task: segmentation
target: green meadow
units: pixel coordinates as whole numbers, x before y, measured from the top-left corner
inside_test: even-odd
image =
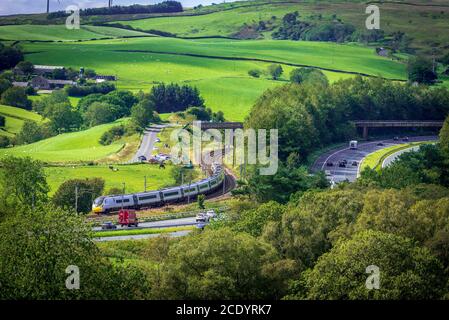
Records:
[[[148,91],[154,84],[162,82],[176,82],[197,85],[208,106],[215,111],[222,110],[227,120],[242,121],[257,98],[265,90],[285,83],[292,68],[291,64],[312,66],[339,71],[326,73],[331,82],[352,76],[351,71],[390,78],[405,79],[405,66],[401,63],[377,56],[372,48],[368,48],[357,45],[343,45],[328,43],[265,40],[261,41],[240,41],[217,39],[187,40],[170,38],[155,37],[145,38],[103,40],[77,43],[24,43],[25,50],[32,53],[26,55],[26,59],[34,63],[60,65],[76,68],[82,67],[91,68],[102,74],[113,74],[118,76],[117,85],[119,89],[140,90]],[[283,64],[284,74],[279,81],[273,81],[265,74],[258,79],[248,76],[248,71],[252,69],[265,70],[272,63],[268,60]]]
[[[83,26],[79,29],[68,30],[64,25],[9,25],[5,26],[0,26],[0,40],[17,40],[24,41],[22,40],[45,41],[63,41],[86,40],[110,37],[139,36],[148,36],[147,34],[130,30],[116,28],[97,26]]]
[[[31,121],[41,122],[42,120],[41,116],[33,112],[28,111],[23,109],[12,107],[10,106],[0,105],[0,115],[4,116],[6,121],[5,122],[5,127],[0,128],[0,135],[4,135],[10,137],[11,137],[20,132],[24,122],[27,120],[33,120]]]
[[[167,164],[166,169],[159,169],[158,165],[142,164],[136,165],[114,165],[115,172],[106,165],[90,166],[45,167],[45,172],[47,176],[47,181],[50,187],[50,195],[54,194],[60,185],[65,181],[72,179],[80,179],[98,177],[105,180],[105,190],[106,194],[112,188],[116,188],[123,189],[123,183],[125,183],[125,191],[130,193],[144,191],[144,177],[147,176],[147,190],[155,190],[176,184],[168,173],[170,170],[171,166]]]
[[[92,161],[102,159],[118,152],[124,147],[125,143],[122,139],[110,145],[106,146],[101,145],[98,141],[102,134],[109,129],[120,124],[124,123],[127,119],[122,119],[111,123],[97,126],[83,131],[67,133],[63,133],[53,137],[30,144],[0,150],[0,158],[8,155],[19,156],[28,156],[46,162],[71,162]]]

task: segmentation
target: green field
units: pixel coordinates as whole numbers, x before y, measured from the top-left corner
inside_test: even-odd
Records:
[[[50,41],[62,41],[85,40],[104,38],[131,36],[148,36],[148,34],[134,31],[116,28],[97,26],[83,26],[79,29],[68,30],[64,25],[10,25],[6,26],[0,26],[0,40],[27,40]]]
[[[144,30],[154,29],[170,32],[182,37],[219,36],[232,36],[241,29],[244,24],[250,25],[257,24],[260,20],[268,21],[275,15],[274,26],[279,26],[284,15],[289,12],[298,11],[302,20],[318,22],[310,16],[321,14],[323,20],[329,20],[334,13],[343,21],[353,24],[359,30],[365,30],[365,16],[366,1],[316,1],[289,1],[289,3],[276,3],[276,1],[249,1],[245,3],[235,3],[235,8],[231,10],[222,10],[230,6],[216,7],[216,12],[206,15],[161,17],[127,21],[117,21],[121,24]],[[410,3],[430,4],[425,1],[410,0],[403,3],[375,3],[379,6],[381,13],[381,28],[387,32],[402,31],[412,38],[412,47],[423,49],[428,47],[431,42],[440,47],[449,42],[449,18],[449,7],[445,1],[434,1],[428,6],[411,6]],[[271,38],[271,31],[261,34],[267,39]]]
[[[119,89],[129,89],[135,91],[142,89],[147,91],[157,82],[176,82],[197,85],[208,106],[215,111],[222,110],[227,120],[242,121],[255,101],[266,89],[285,84],[289,73],[294,67],[287,64],[307,65],[341,71],[343,72],[325,72],[331,81],[354,76],[349,72],[358,72],[392,78],[405,79],[405,65],[376,55],[373,49],[355,45],[341,45],[329,43],[283,41],[266,40],[262,41],[239,41],[218,39],[188,40],[155,37],[147,38],[104,40],[79,43],[32,43],[24,45],[26,51],[35,53],[26,55],[26,59],[38,64],[62,65],[75,68],[83,67],[96,69],[97,73],[118,75],[117,85]],[[282,63],[285,71],[281,81],[269,80],[267,74],[258,79],[249,77],[247,72],[252,69],[265,70],[271,62],[257,61],[257,59]]]
[[[111,123],[97,126],[83,131],[68,133],[64,133],[54,137],[36,142],[28,145],[24,145],[0,150],[0,158],[7,155],[22,156],[29,156],[33,158],[47,162],[69,162],[92,161],[101,159],[118,152],[124,147],[125,142],[121,140],[107,146],[102,146],[98,141],[103,133],[112,127],[124,123],[127,119],[122,119]]]
[[[159,169],[158,165],[140,164],[137,165],[116,165],[112,166],[118,171],[113,171],[107,165],[91,166],[57,167],[48,167],[44,169],[47,175],[47,180],[51,189],[49,194],[53,194],[63,182],[72,179],[80,178],[81,179],[86,178],[99,177],[105,179],[105,192],[112,188],[123,189],[123,183],[125,183],[125,192],[130,193],[144,191],[144,176],[147,176],[147,190],[156,190],[165,187],[175,185],[175,182],[168,173],[169,173],[171,166],[167,165],[165,169]]]
[[[4,116],[6,121],[5,126],[6,127],[0,128],[0,135],[4,135],[10,137],[11,137],[18,133],[22,129],[23,124],[26,120],[30,120],[38,122],[42,121],[41,116],[33,112],[28,111],[23,109],[4,105],[0,105],[0,115]]]

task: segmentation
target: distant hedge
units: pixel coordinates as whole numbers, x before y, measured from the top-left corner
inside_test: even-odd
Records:
[[[128,6],[117,6],[97,8],[89,8],[80,10],[80,15],[84,16],[101,15],[129,14],[156,13],[161,13],[182,12],[183,8],[181,3],[176,1],[164,1],[158,4],[150,5],[140,5],[136,4]],[[64,11],[51,12],[46,18],[50,19],[65,17],[69,15]]]

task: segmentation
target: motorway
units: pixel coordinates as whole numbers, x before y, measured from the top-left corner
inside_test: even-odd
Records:
[[[111,241],[132,240],[144,239],[153,238],[163,235],[166,235],[170,237],[179,237],[184,236],[190,233],[192,231],[190,230],[181,230],[183,231],[179,231],[168,233],[151,234],[133,235],[115,236],[107,237],[103,237],[95,238],[94,241],[98,242]]]
[[[127,227],[122,227],[118,225],[117,224],[117,229],[108,230],[108,231],[121,230],[129,230],[151,228],[165,228],[172,227],[185,226],[196,225],[196,222],[195,217],[190,217],[186,218],[172,219],[149,222],[140,222],[138,227],[129,228]],[[95,227],[91,230],[96,231],[102,231],[101,227]]]
[[[384,139],[386,140],[381,140],[359,143],[357,150],[352,150],[348,147],[338,149],[327,152],[320,156],[315,162],[311,168],[312,172],[325,171],[329,171],[328,179],[336,183],[346,181],[352,182],[357,179],[361,162],[366,156],[378,150],[400,144],[407,143],[400,139],[396,141],[392,139]],[[410,137],[408,142],[434,141],[439,138],[435,136],[423,136],[419,137]],[[347,167],[338,167],[339,162],[347,159]],[[333,166],[328,166],[329,162],[333,164]],[[382,143],[382,146],[377,144]]]
[[[156,142],[157,134],[167,125],[162,125],[154,124],[145,129],[139,148],[136,153],[133,157],[129,162],[130,163],[134,163],[141,162],[138,158],[138,157],[143,155],[144,156],[148,159],[151,157],[154,146],[155,140]]]
[[[394,153],[386,158],[385,159],[382,163],[382,168],[384,168],[388,166],[392,163],[401,155],[407,152],[419,150],[420,146],[416,146],[405,149],[404,149]]]

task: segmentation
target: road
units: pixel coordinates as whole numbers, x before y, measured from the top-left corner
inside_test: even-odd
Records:
[[[156,142],[157,135],[162,129],[166,127],[166,125],[162,125],[154,124],[149,127],[146,128],[141,140],[141,142],[139,148],[136,153],[133,157],[129,162],[130,163],[142,162],[138,159],[138,157],[143,155],[144,156],[148,159],[151,157],[154,146],[155,140]]]
[[[163,235],[161,234],[144,234],[142,235],[130,235],[116,236],[106,237],[96,238],[93,240],[97,242],[112,241],[130,240],[143,239],[153,238]],[[166,235],[170,237],[179,237],[184,236],[190,233],[192,231],[190,230],[182,230],[184,231],[179,231],[168,233],[164,233],[164,235]]]
[[[138,227],[130,228],[118,226],[116,227],[118,228],[113,230],[125,230],[134,229],[157,228],[165,228],[172,227],[185,226],[196,225],[196,222],[195,217],[190,217],[186,218],[172,219],[149,222],[141,222]],[[96,231],[102,231],[101,227],[95,227],[91,230]]]
[[[311,169],[312,172],[325,171],[329,171],[330,175],[328,179],[337,183],[347,180],[351,182],[355,181],[357,178],[361,161],[369,154],[381,149],[400,144],[406,143],[400,139],[396,141],[392,139],[386,139],[384,140],[380,140],[362,143],[359,143],[357,150],[352,150],[348,147],[346,147],[330,151],[320,156],[315,162]],[[434,141],[439,138],[435,136],[423,136],[419,137],[410,137],[408,142]],[[339,162],[347,159],[348,163],[346,167],[338,167]],[[327,163],[333,163],[333,166],[328,166]],[[384,145],[377,145],[381,143]]]
[[[407,152],[419,150],[420,146],[416,146],[412,147],[398,151],[399,152],[394,153],[386,158],[385,159],[382,163],[382,168],[384,168],[388,166],[393,162],[401,155]]]

